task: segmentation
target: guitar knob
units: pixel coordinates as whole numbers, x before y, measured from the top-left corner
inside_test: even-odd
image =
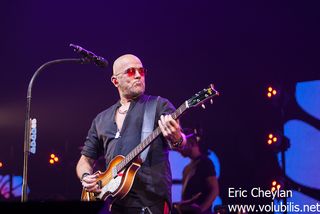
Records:
[[[201,105],[204,110],[206,108],[204,104]]]
[[[210,99],[210,103],[213,104],[213,99]]]

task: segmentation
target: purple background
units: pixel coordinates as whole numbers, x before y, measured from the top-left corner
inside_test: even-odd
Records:
[[[38,121],[37,154],[30,157],[29,174],[30,200],[78,200],[80,196],[81,186],[75,174],[75,166],[80,154],[80,149],[94,116],[115,102],[118,98],[117,92],[110,81],[113,61],[119,56],[126,53],[132,53],[140,57],[149,72],[146,78],[147,93],[168,98],[177,107],[196,92],[213,82],[222,95],[214,99],[214,105],[207,106],[207,110],[195,109],[186,114],[181,120],[184,127],[203,126],[206,141],[219,158],[221,165],[220,186],[222,199],[227,202],[227,187],[249,188],[253,186],[269,187],[272,178],[279,173],[275,155],[265,147],[265,137],[269,130],[279,125],[278,111],[271,108],[265,97],[267,85],[273,83],[289,90],[298,81],[310,80],[319,78],[320,15],[316,1],[284,2],[271,3],[267,1],[249,2],[185,1],[122,1],[101,1],[66,1],[4,1],[0,3],[1,27],[0,129],[0,160],[6,165],[0,170],[0,174],[22,175],[23,157],[23,138],[27,87],[30,79],[37,68],[47,61],[62,58],[78,57],[68,45],[72,43],[77,44],[107,59],[111,63],[107,69],[102,69],[90,64],[86,65],[56,65],[49,68],[39,76],[34,85],[31,113]],[[57,153],[61,161],[56,167],[49,166],[48,161],[51,152]]]

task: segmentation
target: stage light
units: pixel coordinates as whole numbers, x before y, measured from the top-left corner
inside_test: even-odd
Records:
[[[276,188],[277,182],[278,181],[274,180],[272,182],[271,190],[272,192],[276,191]]]
[[[3,166],[3,164],[0,160],[0,168],[4,167]]]
[[[57,157],[58,156],[52,153],[50,156],[49,163],[52,165],[58,162],[59,162],[59,158]]]
[[[277,95],[278,94],[277,90],[270,86],[269,86],[267,90],[267,96],[268,98],[272,98],[272,97]]]
[[[290,146],[290,144],[288,138],[282,134],[281,133],[281,132],[276,130],[271,133],[267,134],[266,140],[265,141],[270,149],[277,153],[282,151],[286,151]]]
[[[272,192],[277,191],[278,191],[282,188],[283,184],[283,182],[281,178],[277,180],[273,180],[272,183],[271,190]]]
[[[268,145],[270,145],[278,142],[279,137],[276,136],[278,135],[270,133],[268,136],[268,140],[267,141]]]

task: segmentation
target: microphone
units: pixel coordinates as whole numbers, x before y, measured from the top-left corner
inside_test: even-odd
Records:
[[[81,54],[84,58],[95,63],[97,66],[102,67],[107,67],[108,63],[108,61],[102,57],[96,55],[90,51],[87,50],[77,45],[71,44],[69,46],[74,48],[74,51]]]

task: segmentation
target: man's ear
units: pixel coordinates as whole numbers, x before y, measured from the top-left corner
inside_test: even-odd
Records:
[[[118,81],[116,77],[112,76],[111,79],[112,84],[113,83],[115,87],[118,87]]]

